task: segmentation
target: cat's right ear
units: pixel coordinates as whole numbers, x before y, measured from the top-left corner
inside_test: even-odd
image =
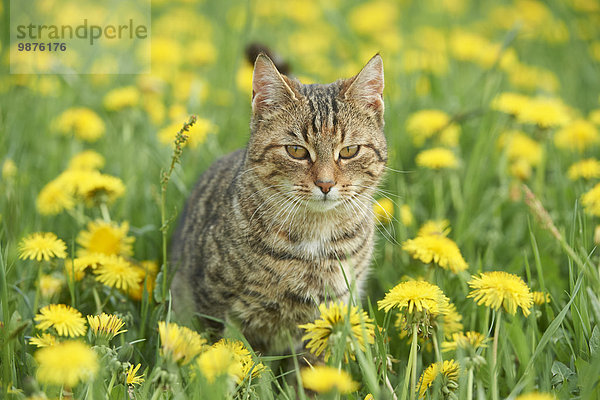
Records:
[[[288,102],[297,100],[300,95],[293,87],[291,81],[279,73],[272,61],[265,54],[261,53],[256,59],[254,67],[252,87],[253,87],[252,100],[252,107],[253,113],[262,113],[266,111],[279,108]]]

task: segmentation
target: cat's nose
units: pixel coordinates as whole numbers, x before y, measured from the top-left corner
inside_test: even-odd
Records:
[[[335,184],[336,183],[332,180],[317,180],[316,182],[315,180],[315,185],[319,187],[324,194],[327,194],[330,190]]]

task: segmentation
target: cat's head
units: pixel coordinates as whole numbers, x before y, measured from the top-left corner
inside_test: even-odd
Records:
[[[327,84],[314,84],[306,85],[280,74],[269,58],[261,54],[256,59],[253,78],[251,133],[247,156],[247,164],[265,187],[270,186],[293,199],[300,199],[309,209],[325,211],[362,196],[372,195],[384,170],[387,159],[387,148],[384,133],[384,113],[383,90],[384,86],[383,63],[380,55],[375,55],[356,76]]]

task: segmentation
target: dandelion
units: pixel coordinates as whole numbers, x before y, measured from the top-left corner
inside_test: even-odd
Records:
[[[359,389],[359,384],[352,380],[351,376],[346,371],[326,366],[316,366],[314,367],[305,368],[301,370],[301,376],[304,387],[319,393],[327,393],[335,390],[342,394],[348,394],[354,392]]]
[[[403,242],[402,249],[409,253],[415,259],[419,260],[425,264],[434,263],[444,269],[449,270],[455,273],[468,269],[468,266],[455,242],[444,236],[431,234],[416,237]]]
[[[63,279],[50,275],[43,274],[40,277],[38,284],[40,291],[41,295],[45,298],[49,298],[59,293],[64,283]]]
[[[452,341],[447,341],[442,343],[442,348],[444,352],[455,350],[458,348],[465,349],[472,349],[476,351],[483,348],[486,348],[489,341],[489,338],[476,331],[469,331],[464,333],[463,332],[459,332],[452,334]]]
[[[134,264],[133,266],[138,272],[140,276],[140,280],[138,285],[131,288],[127,291],[128,296],[134,300],[141,301],[144,294],[144,288],[151,298],[156,282],[156,278],[158,271],[158,264],[154,261],[142,261],[140,266]]]
[[[530,163],[523,159],[517,159],[510,164],[509,169],[509,174],[517,178],[522,181],[524,181],[530,178],[532,173],[532,167]]]
[[[524,315],[528,316],[533,303],[533,297],[529,288],[521,278],[515,275],[501,271],[494,271],[492,272],[482,273],[478,276],[473,276],[467,284],[472,288],[467,297],[472,298],[478,305],[482,304],[497,311],[494,332],[492,359],[490,370],[492,374],[492,397],[494,400],[498,399],[498,386],[497,382],[498,374],[496,370],[498,341],[502,317],[503,312],[498,312],[501,306],[508,312],[513,315],[517,313],[517,308],[520,307]]]
[[[580,119],[572,122],[558,131],[555,135],[554,142],[557,148],[575,151],[582,152],[600,141],[600,135],[597,128],[591,123],[585,120]]]
[[[117,88],[110,91],[106,94],[103,100],[103,104],[106,109],[110,111],[118,111],[125,108],[130,107],[136,106],[139,102],[140,94],[137,88],[133,86],[127,86],[125,87]]]
[[[179,362],[182,364],[187,364],[203,350],[207,341],[197,333],[186,327],[180,326],[174,323],[167,323],[163,320],[158,323],[162,354],[166,357],[170,358],[173,362]]]
[[[592,189],[582,195],[582,203],[584,207],[585,212],[591,215],[596,216],[600,216],[600,183],[595,185]]]
[[[554,98],[536,98],[530,100],[520,111],[517,116],[518,122],[525,123],[536,124],[543,128],[562,126],[566,125],[571,119],[571,111],[560,99]]]
[[[130,365],[126,373],[126,384],[129,385],[139,385],[145,381],[144,377],[143,379],[144,374],[142,374],[138,376],[137,373],[141,366],[140,362],[135,366],[135,368],[133,364]]]
[[[66,336],[75,337],[85,335],[86,329],[85,320],[80,312],[70,306],[62,304],[51,304],[40,309],[39,314],[36,315],[34,319],[37,324],[37,328],[41,330],[46,330],[53,327],[59,336]]]
[[[425,141],[433,136],[447,126],[450,122],[450,117],[445,112],[438,110],[421,110],[410,115],[407,120],[406,125],[407,132],[411,135],[414,144],[419,147],[423,145]]]
[[[354,31],[360,34],[371,35],[379,34],[391,27],[393,27],[397,19],[398,10],[396,5],[392,2],[384,1],[373,1],[358,5],[352,8],[348,16],[348,24]]]
[[[77,243],[84,248],[77,253],[81,256],[93,254],[115,255],[130,256],[133,254],[132,245],[136,239],[127,235],[129,229],[129,225],[126,221],[120,224],[113,222],[107,222],[100,219],[95,221],[90,221],[87,226],[87,230],[80,232],[77,238]]]
[[[528,96],[522,94],[509,92],[504,92],[494,98],[492,102],[492,109],[496,110],[512,115],[518,115],[521,109],[527,106],[530,99]]]
[[[430,220],[425,222],[420,228],[416,236],[424,236],[433,235],[444,236],[448,236],[451,231],[450,222],[446,219],[442,220]]]
[[[123,183],[119,178],[94,171],[90,171],[80,178],[84,179],[78,182],[78,193],[89,206],[93,205],[96,201],[106,201],[107,203],[111,203],[115,200],[123,195],[125,191],[125,187]]]
[[[40,261],[48,261],[53,258],[66,258],[66,244],[53,233],[37,232],[39,233],[34,233],[22,239],[19,245],[19,258]]]
[[[73,156],[69,162],[68,169],[85,170],[94,170],[102,168],[105,164],[105,160],[103,156],[96,152],[92,150],[85,150]]]
[[[445,360],[445,361],[432,364],[424,371],[419,380],[419,397],[424,398],[429,388],[431,388],[435,381],[439,379],[441,391],[443,393],[454,393],[458,388],[458,382],[459,364],[454,360]]]
[[[542,146],[523,132],[514,130],[503,133],[498,140],[499,147],[505,149],[508,161],[525,160],[529,165],[536,166],[541,162],[543,154]]]
[[[432,284],[424,281],[407,281],[397,285],[386,293],[383,300],[378,301],[378,307],[386,312],[390,311],[391,309],[396,308],[405,313],[410,314],[415,312],[422,313],[426,313],[431,315],[446,314],[448,310],[449,301],[438,286]]]
[[[400,219],[401,223],[405,226],[412,226],[414,222],[414,217],[411,209],[409,205],[405,204],[403,204],[400,208]]]
[[[38,195],[36,202],[36,207],[39,213],[43,215],[56,215],[64,211],[73,209],[75,205],[75,201],[73,197],[73,192],[66,187],[61,181],[53,180],[44,186]]]
[[[195,148],[204,142],[208,134],[216,132],[217,128],[210,120],[198,117],[196,123],[190,127],[186,134],[188,137],[188,141],[186,142],[191,148]],[[173,144],[177,134],[181,129],[181,122],[175,122],[160,130],[158,134],[159,141],[164,144]]]
[[[67,341],[62,343],[40,349],[33,355],[38,364],[37,379],[42,383],[73,387],[82,381],[89,381],[94,378],[99,368],[98,358],[95,352],[87,345],[79,341]]]
[[[568,177],[572,180],[576,180],[582,178],[587,180],[600,178],[600,161],[594,158],[588,158],[575,163],[570,166],[568,172],[567,171]]]
[[[373,208],[375,217],[378,222],[384,224],[390,223],[392,221],[394,213],[394,204],[390,199],[386,198],[381,198],[383,199],[376,200]]]
[[[266,368],[262,363],[253,361],[250,351],[245,346],[242,341],[229,339],[221,339],[211,347],[214,348],[225,348],[232,352],[235,363],[239,364],[241,368],[238,370],[236,366],[236,373],[235,375],[239,384],[246,376],[250,376],[253,378],[258,377],[261,372]]]
[[[71,134],[80,139],[90,142],[94,142],[104,135],[105,131],[105,125],[102,119],[95,112],[88,108],[81,107],[66,109],[53,123],[54,130],[55,130],[64,135]]]
[[[319,305],[320,314],[320,318],[311,323],[300,325],[298,326],[306,332],[302,340],[308,340],[306,347],[309,351],[319,357],[324,351],[324,358],[327,362],[331,356],[331,351],[340,340],[344,339],[346,343],[344,357],[346,361],[350,358],[355,359],[354,354],[352,340],[354,338],[363,352],[366,349],[365,340],[371,344],[374,342],[374,329],[373,320],[369,317],[365,311],[359,311],[358,307],[354,306],[349,306],[341,302],[328,305],[324,304]],[[346,334],[344,333],[346,328],[350,331]]]
[[[95,338],[103,343],[107,343],[119,334],[128,331],[122,329],[125,324],[122,319],[115,315],[109,315],[103,312],[102,314],[95,316],[88,315],[87,318],[90,330]]]
[[[225,375],[233,377],[239,377],[242,373],[242,367],[239,361],[236,360],[233,351],[227,347],[220,346],[222,347],[211,347],[197,358],[196,364],[203,376],[207,379],[209,383],[213,383],[217,377]]]
[[[518,307],[520,307],[524,315],[528,317],[533,301],[532,295],[529,288],[521,278],[515,275],[501,271],[490,272],[482,273],[478,276],[473,276],[467,284],[472,288],[467,298],[473,298],[478,305],[484,305],[493,309],[497,310],[502,307],[513,316],[516,312]]]
[[[425,150],[417,154],[416,159],[416,164],[419,166],[435,170],[444,169],[454,169],[458,167],[459,163],[458,159],[451,150],[439,147]]]
[[[29,344],[34,345],[39,348],[53,346],[59,343],[58,339],[53,335],[49,333],[42,333],[35,336],[30,339],[29,340]]]
[[[532,293],[533,299],[533,303],[537,305],[542,305],[550,302],[551,301],[550,294],[545,292],[539,291],[533,291]]]
[[[16,176],[17,172],[17,167],[13,160],[9,158],[7,159],[6,159],[2,165],[1,173],[2,177],[3,180],[7,181],[11,180]]]
[[[443,327],[444,331],[444,337],[449,338],[457,332],[461,331],[464,327],[462,323],[462,315],[457,312],[456,306],[451,302],[448,307],[448,312],[442,315],[441,323]]]
[[[141,277],[138,269],[134,268],[130,262],[121,256],[111,255],[103,258],[100,266],[93,271],[96,276],[96,280],[108,286],[116,288],[125,291],[138,285]]]

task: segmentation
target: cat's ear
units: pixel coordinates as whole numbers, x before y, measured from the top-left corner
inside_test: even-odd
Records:
[[[384,106],[383,98],[384,78],[383,62],[380,55],[376,53],[356,76],[347,80],[347,86],[342,90],[341,95],[347,100],[351,100],[357,102],[365,107],[370,108],[378,112],[383,112]]]
[[[282,106],[288,102],[297,100],[300,95],[293,87],[293,83],[283,75],[281,75],[269,57],[262,53],[258,55],[255,61],[252,86],[253,86],[252,101],[252,108],[254,113],[260,113],[269,109],[275,109]]]

